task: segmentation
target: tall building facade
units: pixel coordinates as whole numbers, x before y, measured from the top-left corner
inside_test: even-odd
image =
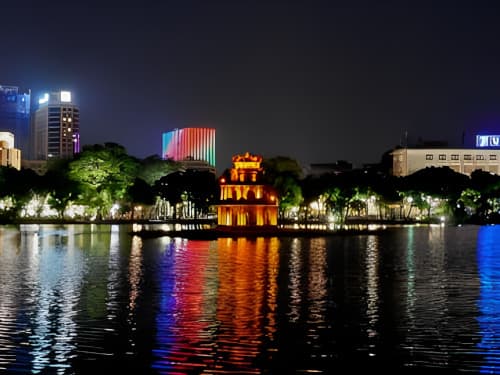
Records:
[[[32,129],[31,133],[32,141],[32,150],[31,157],[37,160],[47,160],[53,158],[70,158],[80,151],[80,123],[79,108],[72,100],[72,94],[68,91],[59,91],[57,92],[46,93],[38,100],[38,107],[34,112],[32,118]]]
[[[0,131],[4,131],[12,133],[14,135],[17,149],[21,150],[23,156],[27,156],[29,154],[30,142],[30,100],[31,94],[28,92],[22,93],[17,86],[8,86],[0,85]]]
[[[182,128],[163,133],[162,138],[162,155],[163,159],[172,159],[175,161],[205,161],[210,165],[215,167],[215,128]]]

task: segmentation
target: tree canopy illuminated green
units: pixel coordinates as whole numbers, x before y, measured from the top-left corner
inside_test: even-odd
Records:
[[[82,192],[79,200],[95,210],[96,217],[100,218],[109,216],[110,208],[116,203],[124,199],[129,187],[133,184],[138,172],[139,162],[136,158],[129,156],[123,146],[113,143],[106,143],[103,145],[98,144],[84,147],[83,151],[70,163],[69,170],[69,175],[71,179],[81,184]]]
[[[262,165],[265,172],[265,181],[273,186],[277,191],[279,198],[279,214],[280,218],[284,218],[286,212],[291,208],[299,205],[303,199],[299,182],[302,176],[302,169],[297,161],[288,157],[280,156],[264,159]]]

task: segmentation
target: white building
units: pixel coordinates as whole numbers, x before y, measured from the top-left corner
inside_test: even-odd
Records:
[[[395,149],[392,153],[393,159],[393,176],[405,176],[410,175],[419,170],[429,167],[442,167],[446,166],[455,171],[469,176],[475,170],[481,170],[499,175],[500,167],[500,149],[450,149],[440,148],[438,149],[408,148]]]
[[[20,170],[21,166],[21,150],[14,148],[14,134],[7,132],[0,132],[0,166],[10,166]]]

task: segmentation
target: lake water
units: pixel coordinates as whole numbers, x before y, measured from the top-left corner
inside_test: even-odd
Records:
[[[461,227],[415,226],[392,228],[382,233],[309,238],[220,239],[215,241],[198,241],[167,237],[143,239],[130,234],[131,227],[122,225],[42,225],[38,227],[0,226],[0,373],[72,374],[103,373],[104,369],[136,374],[248,374],[356,373],[360,370],[407,373],[436,372],[500,373],[500,226],[465,226]]]

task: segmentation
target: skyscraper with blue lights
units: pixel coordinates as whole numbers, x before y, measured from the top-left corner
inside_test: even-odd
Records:
[[[18,87],[14,86],[8,86],[0,85],[0,131],[7,131],[12,133],[15,138],[15,147],[21,150],[22,157],[26,157],[29,153],[30,141],[30,92],[24,93],[20,91]]]

